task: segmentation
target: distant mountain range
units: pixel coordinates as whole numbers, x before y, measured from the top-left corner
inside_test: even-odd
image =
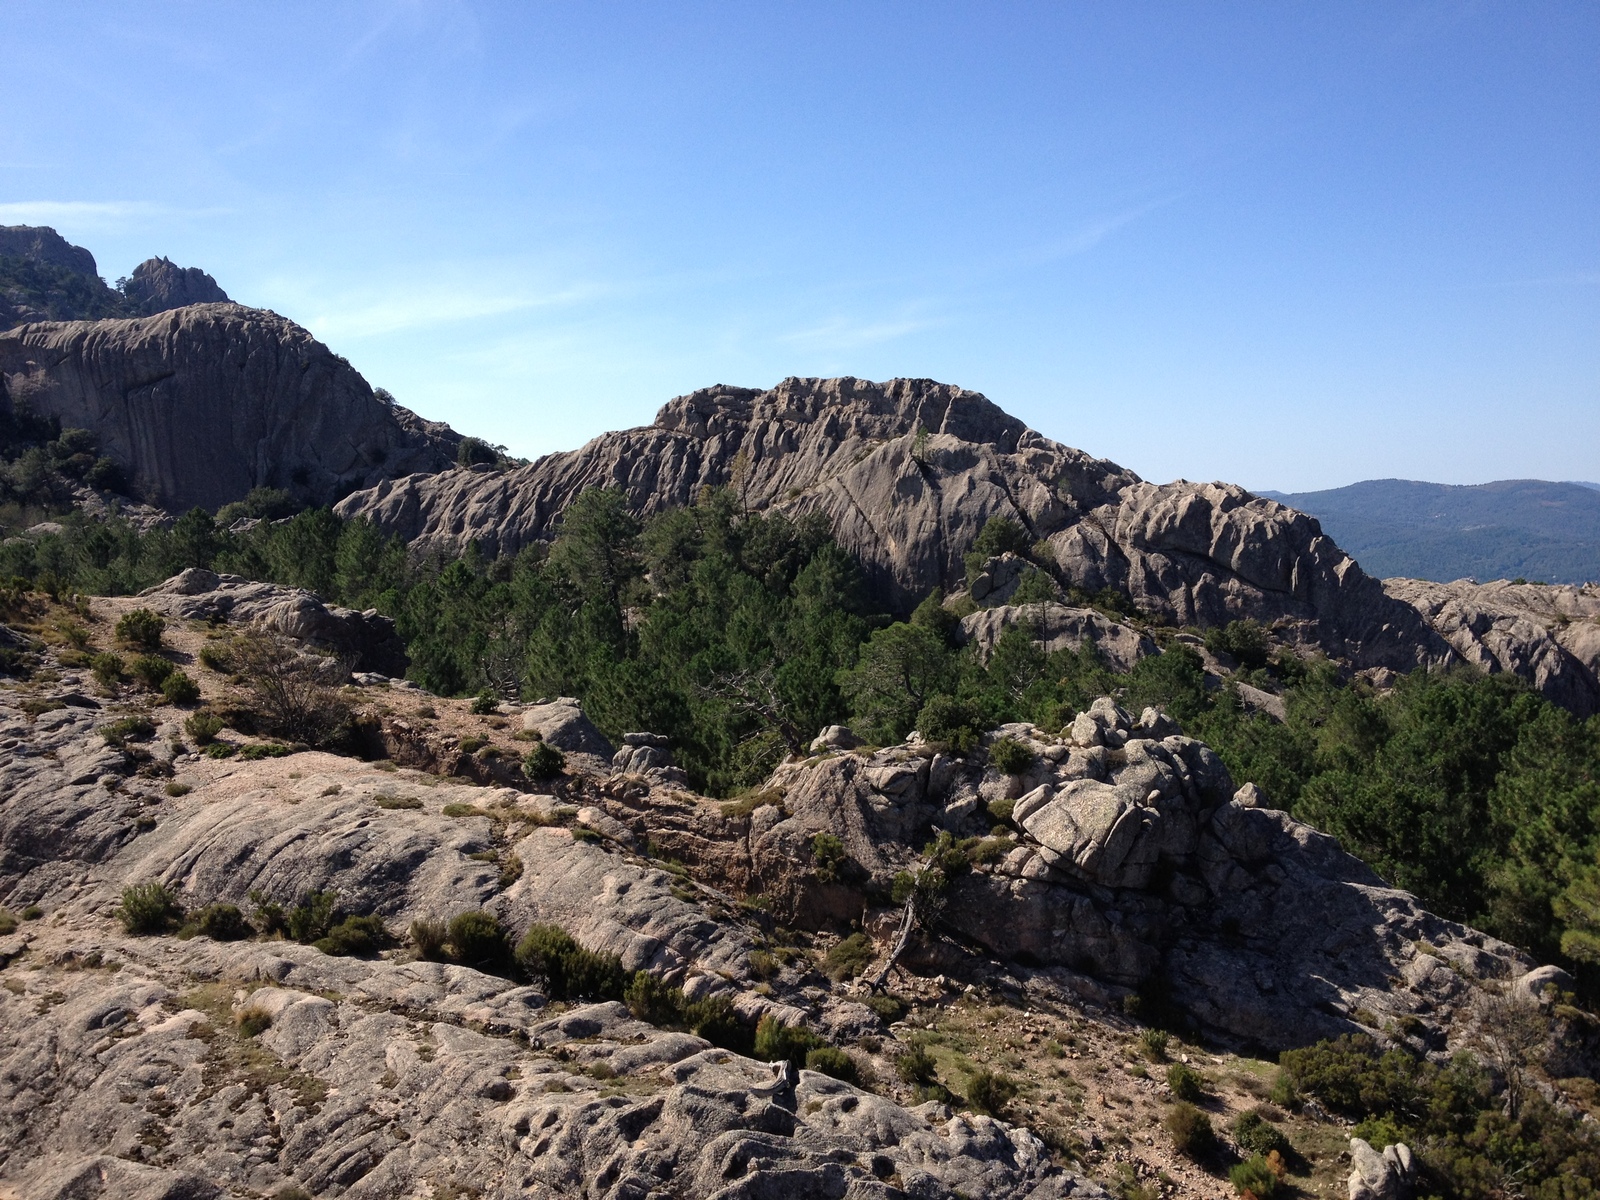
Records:
[[[1342,488],[1306,493],[1258,492],[1319,519],[1325,532],[1360,562],[1364,570],[1381,578],[1400,576],[1445,582],[1468,577],[1480,580],[1520,578],[1550,583],[1578,583],[1600,580],[1600,483],[1509,480],[1462,486],[1393,479],[1363,481]]]

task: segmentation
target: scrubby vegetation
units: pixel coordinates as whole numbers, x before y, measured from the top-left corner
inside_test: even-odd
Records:
[[[1458,1053],[1442,1065],[1397,1049],[1385,1050],[1365,1035],[1351,1035],[1280,1055],[1284,1080],[1278,1094],[1312,1098],[1338,1116],[1358,1122],[1353,1133],[1377,1145],[1404,1140],[1419,1157],[1425,1185],[1418,1192],[1476,1200],[1514,1194],[1537,1200],[1575,1200],[1596,1195],[1600,1171],[1600,1141],[1580,1115],[1556,1107],[1536,1091],[1514,1098],[1505,1070],[1492,1070],[1471,1053]]]
[[[745,512],[733,491],[707,493],[696,505],[636,521],[616,491],[593,490],[572,504],[554,541],[490,562],[475,553],[411,562],[403,545],[361,522],[343,523],[323,509],[233,533],[199,509],[164,530],[141,535],[125,522],[67,519],[64,534],[13,540],[0,548],[0,573],[52,588],[104,593],[134,592],[192,564],[310,588],[337,602],[393,614],[413,660],[411,676],[429,689],[456,696],[577,695],[605,733],[644,728],[667,734],[694,787],[724,797],[757,786],[785,753],[803,753],[818,728],[844,722],[871,744],[891,744],[918,728],[932,744],[967,753],[997,724],[1022,720],[1059,730],[1095,696],[1115,692],[1131,710],[1156,703],[1216,749],[1237,779],[1257,782],[1270,802],[1339,837],[1346,847],[1437,911],[1513,941],[1576,972],[1585,996],[1600,993],[1600,718],[1581,722],[1506,676],[1417,672],[1383,695],[1342,675],[1336,665],[1273,649],[1271,630],[1242,621],[1205,632],[1205,646],[1241,681],[1282,694],[1286,721],[1247,711],[1233,687],[1209,690],[1195,640],[1145,622],[1165,650],[1115,675],[1092,650],[1046,652],[1025,624],[1008,629],[985,662],[955,642],[957,612],[932,595],[900,622],[869,610],[857,567],[817,519]],[[310,689],[310,704],[287,695],[257,697],[267,731],[288,742],[319,743],[347,725],[330,688]],[[240,674],[259,691],[281,666],[306,663],[268,646],[261,672],[248,645],[208,643],[201,661]],[[979,536],[970,563],[1007,550],[1048,566],[1017,528],[997,522]],[[95,675],[109,695],[125,684],[128,666],[114,656],[95,656]],[[559,777],[558,751],[536,745],[523,763],[531,778]],[[997,770],[1026,770],[1025,747],[997,741],[989,751]],[[1130,616],[1125,597],[1072,595],[1071,600]]]

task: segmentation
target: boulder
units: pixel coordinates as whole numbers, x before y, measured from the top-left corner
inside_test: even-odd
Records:
[[[1348,1200],[1409,1200],[1415,1177],[1415,1163],[1410,1149],[1403,1143],[1388,1145],[1380,1153],[1362,1138],[1352,1138],[1350,1142],[1352,1169],[1348,1181]]]
[[[962,644],[973,644],[981,660],[986,662],[1000,636],[1006,629],[1019,624],[1029,627],[1032,637],[1048,654],[1061,650],[1078,651],[1086,642],[1092,644],[1109,667],[1121,673],[1130,670],[1139,659],[1158,652],[1157,647],[1149,637],[1127,625],[1117,622],[1094,610],[1051,602],[1019,606],[1000,604],[962,617],[956,639]]]
[[[578,699],[562,697],[555,700],[532,705],[523,711],[522,722],[524,731],[539,733],[543,741],[559,750],[598,756],[610,762],[616,757],[617,751],[585,715]]]
[[[145,316],[194,304],[230,303],[229,297],[210,275],[198,268],[180,268],[165,257],[148,259],[135,268],[123,292]]]
[[[849,728],[841,725],[833,725],[827,727],[814,739],[809,748],[812,754],[830,750],[849,751],[862,744]]]

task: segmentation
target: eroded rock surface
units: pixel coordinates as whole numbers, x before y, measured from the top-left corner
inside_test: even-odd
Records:
[[[165,507],[180,510],[197,505],[214,509],[259,487],[281,488],[310,503],[327,504],[354,490],[397,475],[442,469],[453,461],[459,434],[378,399],[359,373],[297,325],[272,313],[231,304],[200,304],[136,319],[27,324],[0,334],[0,403],[28,404],[35,412],[96,433],[102,451],[122,465],[137,486],[153,493]]]
[[[1415,607],[1463,660],[1491,673],[1508,672],[1528,681],[1550,699],[1582,716],[1600,712],[1600,585],[1544,585],[1502,581],[1480,584],[1465,580],[1444,584],[1408,579],[1388,579],[1383,582],[1386,593]]]

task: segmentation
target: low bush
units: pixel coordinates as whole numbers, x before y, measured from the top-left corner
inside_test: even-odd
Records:
[[[184,721],[184,730],[187,736],[199,746],[210,745],[225,726],[223,719],[214,712],[202,710],[192,714]]]
[[[1242,1152],[1248,1155],[1266,1155],[1276,1151],[1282,1158],[1288,1158],[1292,1148],[1287,1138],[1279,1128],[1268,1121],[1259,1110],[1253,1109],[1240,1114],[1231,1127],[1234,1142]]]
[[[14,932],[18,926],[17,918],[7,909],[0,907],[0,936],[5,936]]]
[[[882,1020],[889,1023],[899,1020],[905,1013],[905,1006],[900,1000],[893,996],[881,993],[876,993],[865,999],[865,1004]]]
[[[230,674],[234,671],[230,644],[224,641],[208,641],[201,648],[198,655],[200,663],[207,668],[222,674]]]
[[[824,1045],[818,1036],[805,1028],[791,1026],[770,1015],[762,1017],[757,1026],[754,1042],[754,1056],[765,1061],[788,1061],[797,1069],[804,1067],[810,1052]]]
[[[152,881],[131,886],[123,890],[118,916],[126,931],[136,936],[163,933],[174,927],[182,918],[183,910],[175,895],[161,882]]]
[[[854,1058],[843,1050],[830,1046],[820,1046],[807,1051],[804,1064],[806,1068],[852,1084],[857,1082],[859,1075],[859,1068]]]
[[[836,981],[854,978],[863,973],[876,957],[876,947],[866,935],[858,932],[843,939],[830,948],[824,960],[824,969],[828,976]]]
[[[193,705],[200,699],[201,693],[199,686],[186,672],[174,671],[161,684],[161,691],[166,701],[171,704],[181,706]]]
[[[200,910],[194,917],[196,933],[220,941],[230,941],[243,939],[252,936],[254,930],[246,920],[241,910],[233,904],[213,903]]]
[[[448,939],[448,929],[444,921],[428,918],[419,918],[412,921],[409,927],[408,934],[414,948],[420,958],[430,961],[440,961],[445,958]]]
[[[1167,1084],[1174,1098],[1179,1101],[1198,1102],[1203,1096],[1205,1091],[1203,1076],[1184,1063],[1172,1063],[1167,1072]]]
[[[115,627],[115,635],[118,641],[133,647],[154,651],[160,649],[166,622],[160,615],[147,608],[139,608],[129,611],[120,618]]]
[[[341,922],[331,928],[326,936],[317,940],[313,944],[316,949],[328,955],[363,957],[373,955],[389,942],[388,931],[382,919],[374,915],[348,916]]]
[[[972,1109],[982,1114],[997,1117],[1001,1116],[1017,1094],[1018,1086],[1016,1082],[1003,1074],[980,1069],[968,1077],[966,1085],[966,1099]]]
[[[846,860],[845,847],[843,841],[835,835],[820,831],[812,838],[811,849],[815,873],[818,879],[827,882],[837,882]]]
[[[375,805],[381,809],[392,810],[419,810],[424,807],[423,803],[419,798],[412,796],[399,796],[383,793],[377,793],[373,798]]]
[[[948,746],[955,754],[966,754],[977,744],[983,724],[982,716],[974,706],[947,694],[941,693],[930,698],[916,715],[916,729],[927,741]]]
[[[285,930],[292,939],[303,944],[311,944],[326,936],[334,925],[336,918],[337,893],[331,890],[305,893],[285,916]]]
[[[516,853],[509,854],[502,864],[500,874],[497,881],[497,886],[502,890],[509,888],[520,879],[524,871],[524,865],[520,857]]]
[[[111,652],[105,652],[94,655],[90,660],[90,666],[98,684],[108,692],[113,692],[125,676],[125,664],[121,656]]]
[[[895,1063],[897,1076],[905,1083],[915,1085],[926,1085],[936,1082],[937,1063],[935,1059],[923,1046],[913,1045],[909,1050],[898,1056]]]
[[[272,1016],[262,1008],[248,1005],[235,1016],[235,1023],[241,1035],[247,1038],[254,1038],[272,1026]]]
[[[1163,1123],[1178,1152],[1193,1159],[1204,1157],[1215,1147],[1215,1133],[1208,1116],[1193,1104],[1185,1101],[1178,1101],[1167,1110]]]
[[[536,924],[528,929],[516,947],[515,958],[524,971],[543,982],[547,994],[553,999],[621,999],[630,979],[616,956],[597,953],[582,947],[563,929],[556,925]]]
[[[541,741],[522,758],[522,771],[529,780],[544,781],[558,777],[563,773],[565,766],[565,757],[562,752],[547,743]]]
[[[279,743],[259,742],[244,746],[239,752],[240,759],[247,761],[256,761],[267,758],[283,757],[291,753],[291,747]]]
[[[1241,1196],[1251,1196],[1258,1200],[1271,1200],[1278,1190],[1281,1182],[1282,1159],[1273,1152],[1272,1158],[1258,1153],[1230,1168],[1229,1175],[1230,1181]]]
[[[180,782],[172,781],[165,784],[164,791],[167,796],[174,798],[178,798],[188,794],[193,789],[190,785]]]
[[[128,668],[129,673],[149,690],[160,690],[162,685],[175,669],[174,664],[158,655],[142,654],[132,660]]]
[[[471,713],[475,715],[490,715],[498,710],[499,698],[490,688],[484,688],[477,693],[471,703],[470,708]]]
[[[1034,754],[1025,744],[1007,737],[1002,737],[995,740],[989,748],[990,763],[1006,775],[1019,775],[1028,769],[1034,762]]]
[[[21,913],[21,917],[23,921],[30,921],[40,919],[44,914],[42,908],[36,905],[31,905],[24,908]]]
[[[1139,1048],[1144,1057],[1151,1062],[1159,1062],[1165,1059],[1170,1036],[1164,1031],[1152,1028],[1142,1030],[1139,1039]]]
[[[486,967],[503,966],[509,957],[509,941],[507,933],[496,916],[483,910],[472,910],[458,915],[449,922],[448,940],[454,960],[464,965]]]
[[[238,746],[232,743],[220,742],[214,742],[204,748],[205,755],[215,759],[223,759],[233,756],[238,750]]]
[[[156,729],[154,724],[146,717],[134,715],[119,719],[101,728],[98,732],[108,744],[121,748],[128,740],[142,740],[154,736]]]

